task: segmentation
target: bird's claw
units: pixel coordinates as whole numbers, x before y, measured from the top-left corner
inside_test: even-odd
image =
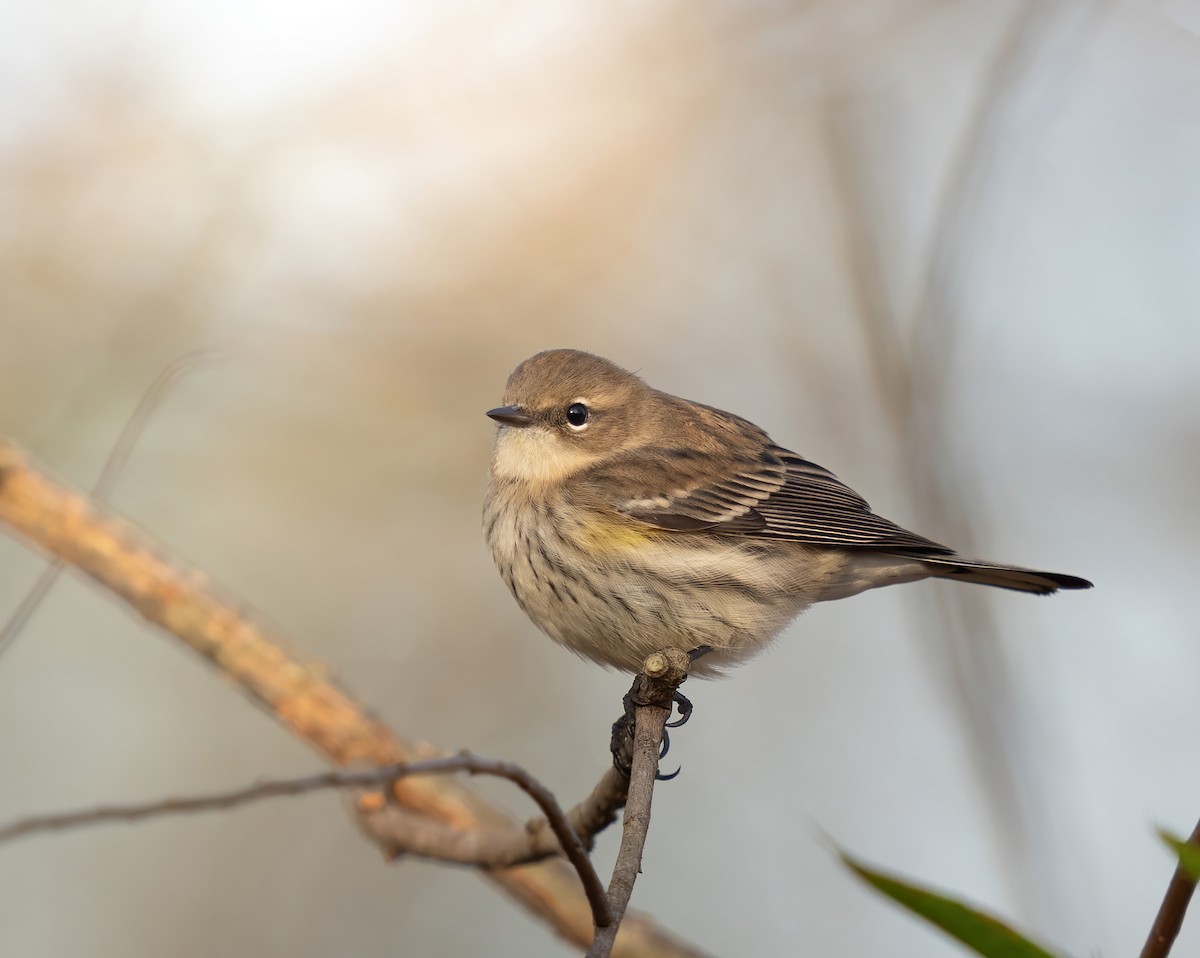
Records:
[[[680,692],[676,690],[673,697],[673,701],[679,712],[679,718],[674,721],[670,721],[666,723],[666,728],[677,728],[686,724],[692,715],[693,710],[693,706],[690,700]],[[664,730],[664,737],[667,733]]]
[[[635,723],[635,710],[640,705],[659,705],[662,700],[646,699],[642,686],[638,683],[645,678],[640,676],[623,700],[624,712],[613,724],[610,745],[614,768],[628,780],[632,769]],[[690,700],[675,688],[669,707],[678,710],[678,719],[665,722],[659,749],[658,760],[662,760],[668,753],[671,746],[669,729],[677,728],[687,723],[693,713],[693,706]],[[712,650],[710,646],[699,646],[687,654],[691,663]],[[678,776],[680,769],[668,774],[656,772],[656,780],[668,781]]]

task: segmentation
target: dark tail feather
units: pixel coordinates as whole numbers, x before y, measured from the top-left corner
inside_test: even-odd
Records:
[[[1090,589],[1093,584],[1085,579],[1069,575],[1004,565],[998,565],[954,556],[943,558],[922,556],[920,560],[929,567],[933,576],[1038,594],[1051,594],[1060,589]]]

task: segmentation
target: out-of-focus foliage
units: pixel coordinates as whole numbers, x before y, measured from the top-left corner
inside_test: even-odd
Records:
[[[1159,835],[1162,841],[1176,854],[1180,866],[1193,880],[1200,881],[1200,848],[1195,844],[1185,840],[1167,830],[1159,830]]]
[[[870,867],[842,851],[840,856],[844,864],[863,881],[902,907],[928,921],[984,958],[1056,958],[1051,952],[1034,943],[991,915],[955,899]]]

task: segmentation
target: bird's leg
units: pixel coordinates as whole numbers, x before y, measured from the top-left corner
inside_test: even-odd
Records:
[[[693,706],[690,700],[676,688],[673,697],[673,703],[678,708],[679,716],[677,720],[665,723],[667,728],[676,728],[685,725],[690,718],[693,710]],[[689,663],[694,663],[703,656],[713,651],[712,647],[707,645],[701,645],[687,652]]]
[[[623,777],[628,778],[631,772],[635,723],[635,704],[633,700],[633,688],[623,698],[624,713],[613,723],[611,731],[610,748],[613,759],[613,766]]]
[[[678,691],[678,686],[686,678],[687,664],[709,649],[705,647],[686,656],[675,650],[648,656],[645,671],[636,675],[629,691],[623,698],[624,714],[613,724],[610,745],[614,768],[624,776],[629,777],[632,762],[635,719],[637,707],[653,706],[670,711],[678,704],[681,718],[676,722],[666,724],[675,727],[684,724],[693,710],[690,701]],[[669,733],[664,728],[659,757],[664,757],[670,749]],[[678,775],[678,770],[668,775],[657,774],[658,780],[668,780]]]

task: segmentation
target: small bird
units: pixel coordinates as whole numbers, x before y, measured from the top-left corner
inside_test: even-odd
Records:
[[[485,413],[498,424],[483,515],[485,536],[502,578],[528,617],[555,641],[600,664],[636,673],[649,653],[670,647],[687,651],[708,648],[693,664],[692,675],[716,674],[756,653],[812,603],[847,597],[876,587],[937,577],[1039,594],[1092,587],[1084,578],[970,559],[873,513],[866,501],[826,469],[774,443],[761,428],[735,415],[656,390],[628,371],[599,356],[572,349],[542,351],[519,364],[509,377],[501,406]]]

